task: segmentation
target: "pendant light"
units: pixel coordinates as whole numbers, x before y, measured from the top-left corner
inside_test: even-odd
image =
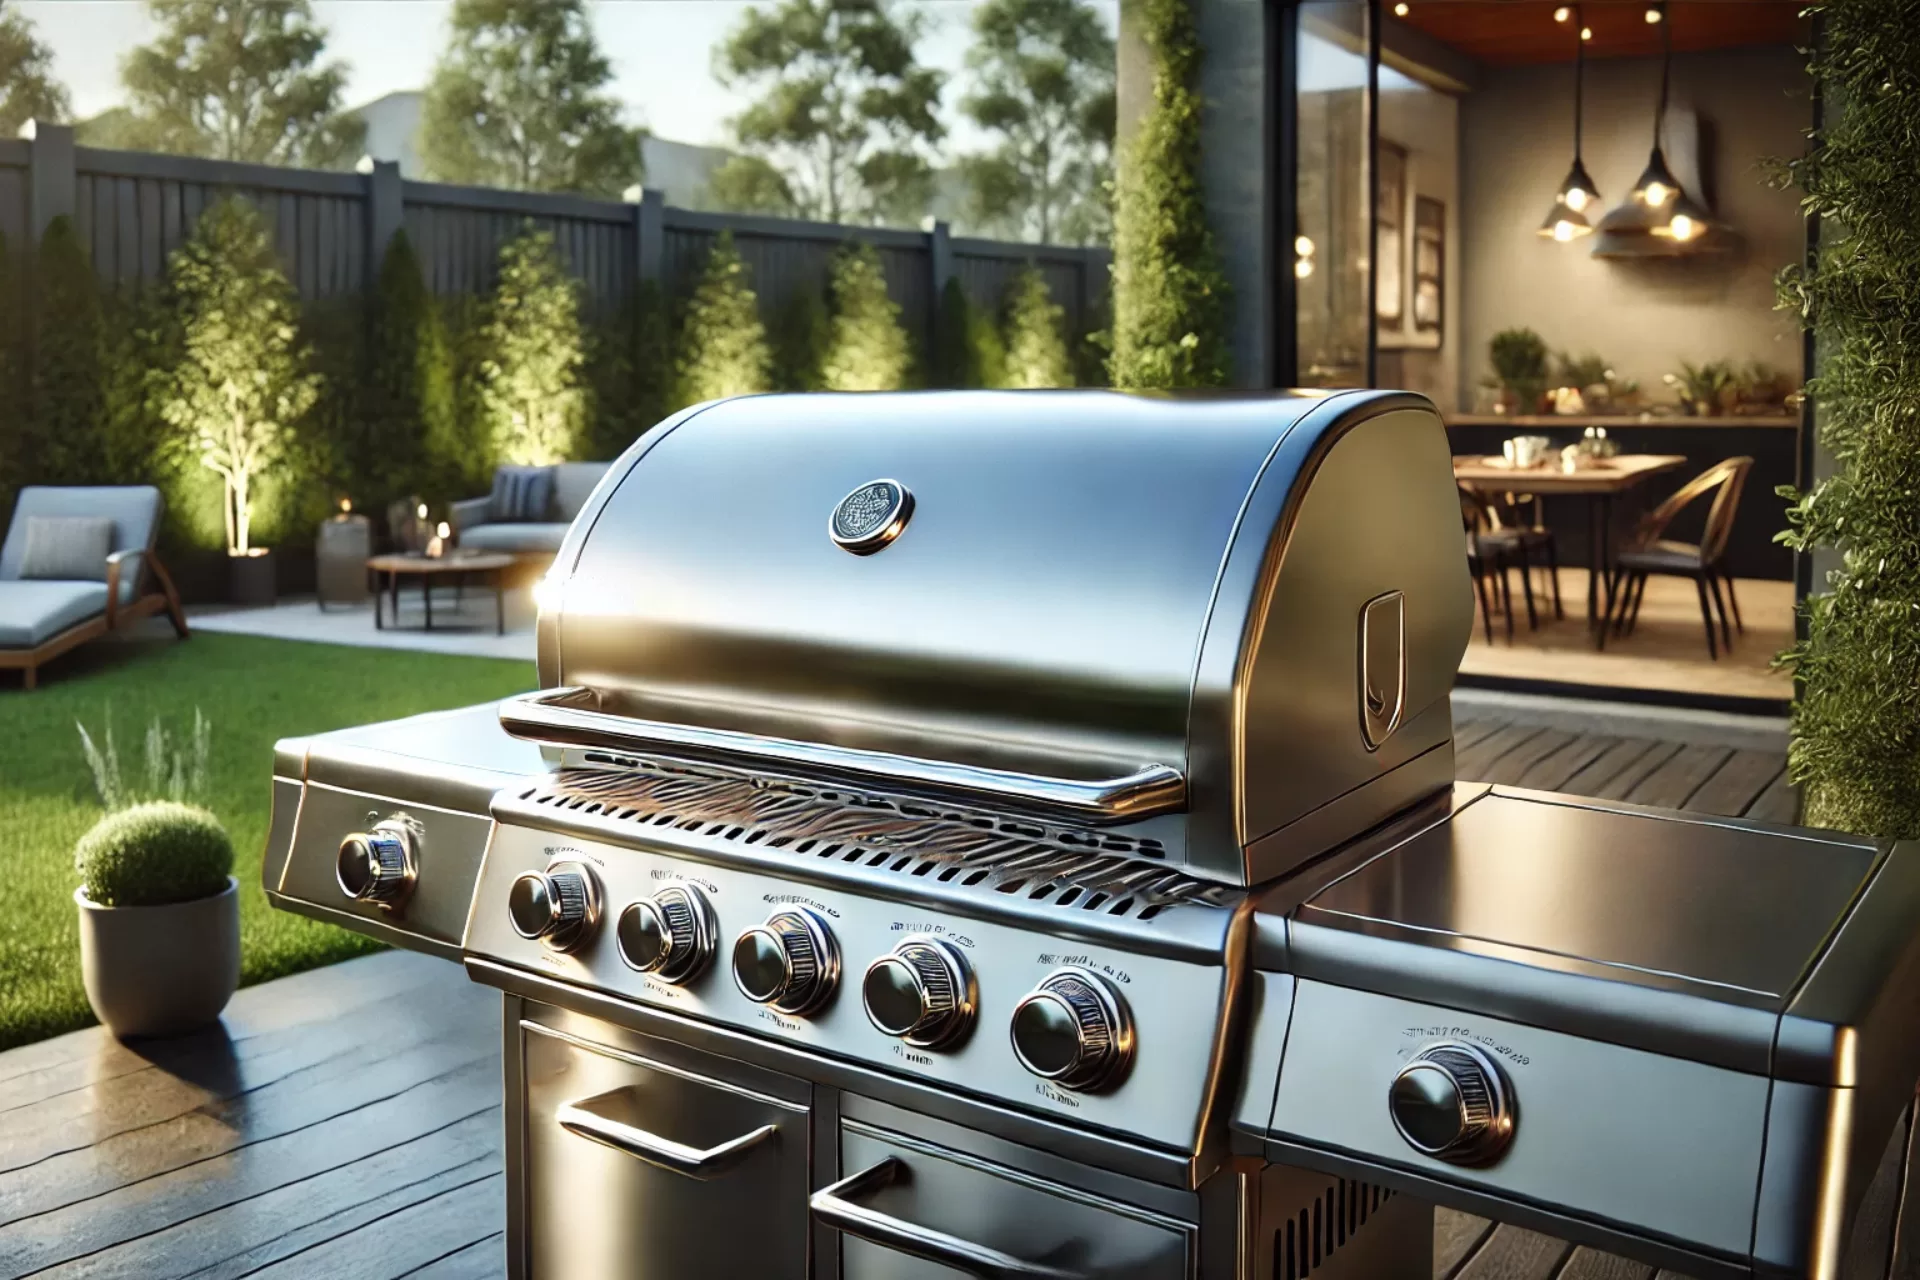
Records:
[[[1657,212],[1663,212],[1667,205],[1681,195],[1681,186],[1668,167],[1661,145],[1662,132],[1669,98],[1671,63],[1671,23],[1661,23],[1663,54],[1659,99],[1654,122],[1653,147],[1648,165],[1636,181],[1630,193],[1630,198],[1637,203]],[[1657,217],[1653,220],[1658,223],[1664,220]]]
[[[1582,25],[1577,6],[1556,11],[1555,20],[1562,20],[1563,13],[1571,17],[1576,36],[1575,90],[1574,101],[1574,158],[1570,169],[1555,195],[1555,202],[1538,232],[1543,237],[1565,242],[1590,233],[1593,229],[1585,214],[1588,207],[1596,207],[1600,198],[1594,183],[1584,167],[1581,155],[1584,67],[1584,49],[1589,30]]]
[[[1648,8],[1648,24],[1661,26],[1662,64],[1659,96],[1654,122],[1654,143],[1648,165],[1636,181],[1628,197],[1601,219],[1593,256],[1607,258],[1677,257],[1719,246],[1720,237],[1707,237],[1715,228],[1714,220],[1701,203],[1687,192],[1668,165],[1661,143],[1667,121],[1671,78],[1671,23],[1665,5],[1657,1]]]

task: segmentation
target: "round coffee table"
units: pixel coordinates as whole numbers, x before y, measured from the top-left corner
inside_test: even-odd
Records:
[[[376,629],[384,629],[382,597],[388,597],[393,613],[392,626],[399,627],[399,593],[402,579],[410,576],[419,579],[425,611],[424,630],[433,631],[432,588],[450,578],[456,587],[462,587],[470,575],[479,575],[483,583],[493,589],[496,606],[496,633],[504,635],[504,572],[515,563],[515,557],[502,553],[477,552],[463,553],[455,552],[437,558],[416,554],[388,554],[371,557],[366,562],[367,569],[374,576]]]

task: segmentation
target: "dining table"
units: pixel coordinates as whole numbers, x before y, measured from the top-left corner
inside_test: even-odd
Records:
[[[1539,465],[1519,468],[1502,457],[1457,455],[1452,459],[1456,483],[1482,497],[1506,496],[1514,500],[1551,495],[1581,496],[1587,499],[1589,538],[1587,608],[1588,623],[1598,645],[1603,639],[1604,620],[1600,611],[1614,587],[1615,560],[1612,536],[1613,500],[1656,476],[1679,469],[1687,463],[1685,455],[1623,454],[1585,460],[1569,469],[1558,454],[1552,454]]]

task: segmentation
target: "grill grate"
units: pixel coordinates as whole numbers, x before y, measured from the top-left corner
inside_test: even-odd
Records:
[[[637,826],[667,827],[722,841],[863,865],[967,887],[979,885],[1062,909],[1147,920],[1174,904],[1228,906],[1239,900],[1236,892],[1142,860],[1165,857],[1159,842],[955,810],[916,801],[709,766],[589,753],[590,768],[562,770],[517,794],[526,803]]]
[[[1341,1179],[1275,1230],[1273,1280],[1303,1280],[1328,1262],[1380,1208],[1394,1197],[1393,1190],[1355,1180]]]

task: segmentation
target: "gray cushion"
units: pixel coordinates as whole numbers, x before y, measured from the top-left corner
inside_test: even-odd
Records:
[[[107,574],[106,559],[112,546],[114,525],[112,518],[101,516],[29,516],[25,522],[25,548],[19,568],[20,579],[105,581]]]
[[[65,487],[31,486],[19,491],[5,542],[0,545],[0,582],[18,580],[26,542],[26,520],[36,516],[107,516],[115,521],[111,551],[144,550],[151,542],[163,508],[160,490],[151,486],[85,486]],[[139,575],[139,556],[123,565],[121,601],[131,601]]]
[[[0,648],[26,648],[35,646],[75,624],[105,612],[107,593],[103,583],[66,581],[14,581],[0,582]]]
[[[550,514],[552,519],[570,522],[576,517],[611,464],[603,462],[570,462],[559,464],[554,470],[553,495]]]
[[[510,522],[506,523],[489,523],[462,530],[458,540],[461,549],[522,553],[557,553],[569,526],[565,523]]]
[[[553,490],[554,470],[549,467],[501,466],[496,470],[489,508],[489,521],[494,522],[536,522],[546,520]]]

